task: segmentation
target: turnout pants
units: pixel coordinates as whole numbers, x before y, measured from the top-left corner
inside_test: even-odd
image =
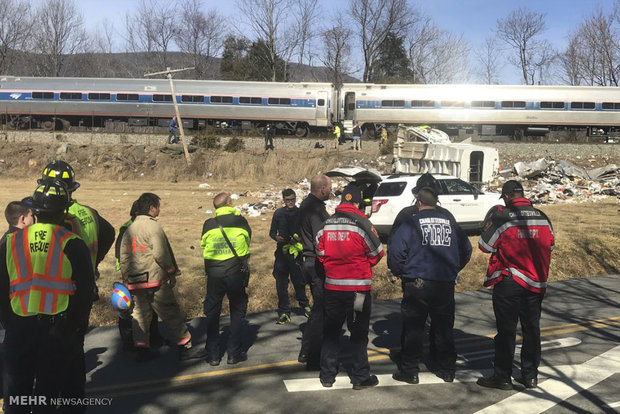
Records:
[[[434,344],[434,357],[439,369],[444,372],[455,373],[456,356],[453,333],[455,313],[454,288],[454,282],[441,282],[418,279],[403,279],[402,285],[403,293],[403,299],[401,303],[402,322],[401,345],[402,364],[400,370],[406,374],[411,375],[419,372],[419,365],[423,352],[424,331],[426,320],[430,315]]]
[[[323,337],[323,320],[324,280],[325,278],[323,266],[315,257],[304,257],[303,269],[303,273],[306,283],[310,284],[313,301],[312,311],[310,317],[307,322],[302,338],[302,342],[300,354],[307,355],[308,366],[318,366],[320,362],[321,345]]]
[[[340,348],[339,343],[343,324],[346,320],[348,329],[350,333],[350,347],[352,355],[352,366],[350,377],[352,384],[361,383],[370,377],[370,368],[368,360],[367,348],[370,316],[371,312],[371,298],[370,291],[360,293],[365,295],[364,303],[361,312],[354,311],[355,292],[324,290],[324,305],[325,313],[324,321],[323,342],[321,350],[320,377],[323,381],[333,382],[338,372],[338,357]]]
[[[220,355],[220,317],[222,306],[222,301],[225,295],[228,297],[230,308],[230,335],[227,346],[227,353],[229,357],[240,355],[243,351],[243,339],[242,332],[247,312],[248,297],[245,288],[245,282],[243,277],[237,270],[226,274],[207,275],[207,288],[206,297],[203,305],[206,318],[207,332],[206,350],[210,359],[218,359]]]
[[[296,300],[303,309],[310,304],[305,291],[305,284],[303,279],[301,263],[302,265],[301,257],[297,258],[289,254],[282,252],[281,248],[277,248],[274,254],[275,258],[273,271],[273,275],[276,281],[276,287],[278,299],[278,315],[287,314],[291,313],[288,289],[289,276],[294,288]]]
[[[133,331],[134,346],[146,348],[150,347],[150,332],[153,315],[153,311],[159,316],[172,336],[176,344],[180,346],[186,345],[192,338],[185,323],[185,319],[181,312],[178,302],[170,285],[166,283],[156,288],[134,290],[131,292],[134,303],[132,327]]]
[[[493,307],[496,319],[497,333],[494,339],[495,350],[494,367],[495,375],[507,381],[511,378],[515,347],[517,324],[520,319],[522,329],[521,374],[524,379],[532,379],[537,377],[541,357],[540,326],[541,305],[545,294],[531,292],[524,288],[511,278],[504,276],[502,280],[493,287]]]
[[[85,411],[85,406],[64,406],[57,408],[50,405],[50,398],[64,397],[69,398],[79,398],[84,396],[84,381],[82,376],[80,381],[75,378],[75,371],[70,367],[78,358],[83,357],[83,339],[76,329],[69,329],[63,316],[40,315],[28,317],[10,317],[11,321],[6,328],[4,363],[4,400],[6,413],[81,413]],[[33,396],[26,405],[11,404],[14,397]],[[46,404],[40,403],[44,397]]]

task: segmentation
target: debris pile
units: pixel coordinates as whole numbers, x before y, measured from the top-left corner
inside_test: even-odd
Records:
[[[516,179],[522,181],[525,191],[525,196],[534,202],[541,203],[576,202],[599,201],[609,196],[620,196],[620,167],[614,164],[610,164],[603,167],[589,169],[578,166],[566,160],[555,161],[541,158],[535,161],[527,163],[518,161],[511,169],[501,171],[497,180],[489,185],[489,189],[500,191],[502,183],[509,179]]]

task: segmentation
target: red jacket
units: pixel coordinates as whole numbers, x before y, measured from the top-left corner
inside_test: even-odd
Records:
[[[371,291],[372,266],[376,265],[384,254],[383,246],[374,228],[366,216],[352,204],[345,203],[338,206],[334,215],[326,220],[322,229],[316,235],[317,251],[317,256],[324,266],[326,277],[324,287],[329,290],[348,291]]]
[[[509,276],[526,289],[538,293],[544,293],[546,289],[551,253],[554,247],[554,235],[551,223],[545,214],[532,206],[530,201],[524,198],[517,198],[509,201],[506,207],[496,205],[496,210],[489,215],[483,231],[479,240],[479,248],[486,253],[492,253],[489,263],[484,286],[491,286],[501,281],[503,277]]]

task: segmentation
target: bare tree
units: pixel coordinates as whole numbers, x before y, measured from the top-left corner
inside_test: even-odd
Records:
[[[286,55],[290,57],[293,51],[297,45],[290,42],[294,39],[289,29],[288,33],[285,26],[291,9],[291,0],[237,0],[237,5],[240,10],[245,16],[250,29],[254,36],[254,41],[262,41],[266,45],[268,64],[271,74],[271,81],[276,81],[277,71],[277,58]],[[287,32],[286,36],[283,34]]]
[[[525,8],[519,8],[509,14],[506,18],[497,20],[497,31],[498,37],[514,50],[515,54],[509,57],[509,61],[521,70],[524,84],[535,84],[543,75],[539,71],[548,67],[555,56],[548,42],[539,39],[542,32],[546,29],[545,18],[545,14],[530,11]]]
[[[344,81],[344,76],[351,74],[350,62],[351,52],[350,43],[352,36],[352,32],[346,26],[343,21],[343,17],[340,13],[336,18],[333,25],[329,28],[320,34],[324,42],[323,55],[318,57],[328,70],[329,78],[338,90],[342,85]]]
[[[606,15],[599,9],[581,23],[576,32],[570,37],[568,46],[562,57],[564,80],[572,84],[580,84],[606,86],[610,85],[617,86],[620,79],[620,60],[619,15],[615,12],[610,15]]]
[[[212,58],[220,53],[226,33],[224,31],[224,23],[225,19],[214,9],[205,14],[202,10],[202,4],[201,0],[184,0],[181,5],[180,25],[184,29],[178,31],[175,40],[181,52],[186,53],[192,57],[194,67],[198,78],[202,79],[206,78],[211,71],[210,65]]]
[[[295,14],[295,22],[293,26],[295,41],[293,42],[297,47],[296,52],[298,57],[297,62],[299,66],[303,65],[305,59],[311,60],[309,56],[313,39],[317,36],[315,29],[317,26],[318,11],[317,4],[318,0],[299,0],[293,4],[295,4],[294,10]]]
[[[469,46],[462,36],[457,36],[447,31],[439,29],[430,18],[425,17],[416,21],[409,32],[407,39],[407,48],[413,75],[412,83],[450,83],[466,81],[468,73],[467,66],[467,60],[469,52]]]
[[[30,4],[28,0],[0,0],[0,33],[0,75],[17,69],[14,65],[17,52],[24,50],[30,37],[32,25],[31,22],[32,18],[31,13]]]
[[[115,30],[113,22],[112,22],[106,18],[102,20],[93,35],[92,44],[93,47],[96,52],[109,54],[113,53],[114,47]]]
[[[36,28],[33,32],[33,49],[40,54],[38,58],[38,74],[45,76],[62,76],[66,56],[84,51],[87,43],[88,37],[83,27],[82,16],[72,0],[47,0],[37,9],[36,20]]]
[[[371,82],[373,73],[373,64],[376,60],[379,48],[389,33],[391,33],[398,37],[404,36],[417,19],[417,13],[411,8],[406,0],[350,0],[350,9],[353,19],[358,26],[356,31],[359,36],[362,48],[364,60],[363,82]]]
[[[502,54],[495,37],[487,37],[480,49],[475,52],[475,58],[478,70],[476,71],[479,78],[485,84],[499,84],[499,78],[498,74],[502,66]]]

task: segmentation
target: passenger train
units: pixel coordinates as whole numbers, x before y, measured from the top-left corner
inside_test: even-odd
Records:
[[[453,132],[463,129],[480,134],[515,136],[561,130],[569,131],[582,130],[594,135],[612,134],[620,130],[620,89],[612,87],[473,85],[389,85],[354,83],[345,84],[338,90],[331,83],[291,82],[274,83],[266,82],[175,80],[175,97],[186,129],[200,129],[208,125],[223,128],[249,129],[262,127],[268,122],[275,124],[278,130],[303,137],[311,130],[325,130],[334,122],[359,122],[371,136],[382,124],[422,124]],[[103,128],[123,122],[132,127],[166,126],[174,111],[169,81],[151,79],[56,78],[0,76],[0,118],[5,126],[12,128],[38,128],[60,130],[78,126]]]

